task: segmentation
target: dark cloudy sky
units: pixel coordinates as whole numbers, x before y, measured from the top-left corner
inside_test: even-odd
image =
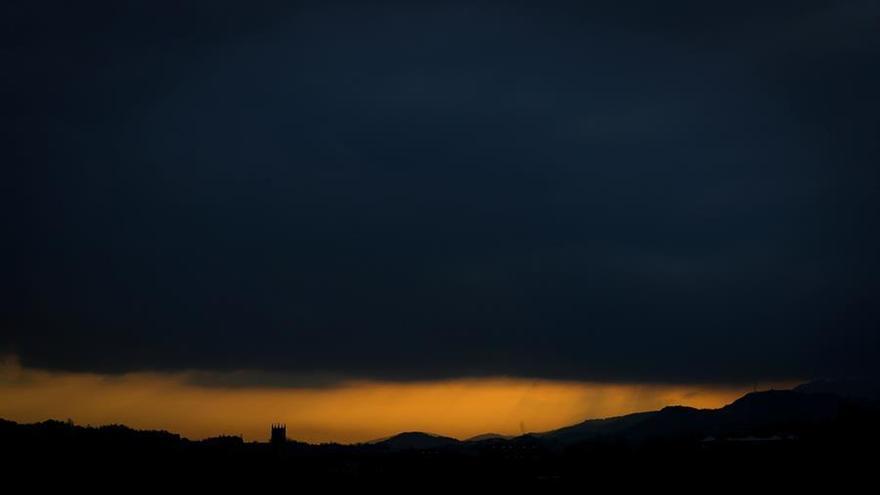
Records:
[[[616,381],[729,382],[877,373],[880,353],[880,1],[723,1],[421,2],[5,1],[0,9],[1,125],[0,353],[17,355],[24,366],[75,371],[253,370],[405,380],[499,375]]]

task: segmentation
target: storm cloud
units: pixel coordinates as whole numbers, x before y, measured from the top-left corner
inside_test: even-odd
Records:
[[[80,371],[245,370],[403,380],[497,375],[620,381],[730,382],[876,373],[880,359],[880,145],[880,9],[877,2],[749,1],[731,2],[207,2],[5,2],[2,8],[2,211],[0,351],[18,356],[24,366]]]

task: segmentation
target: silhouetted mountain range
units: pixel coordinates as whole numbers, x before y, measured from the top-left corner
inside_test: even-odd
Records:
[[[720,409],[698,409],[681,406],[671,406],[658,411],[637,413],[619,417],[586,421],[582,423],[537,435],[538,437],[559,443],[569,444],[596,439],[613,437],[620,440],[643,441],[669,438],[699,440],[708,438],[727,439],[751,436],[795,435],[805,429],[831,421],[838,417],[847,399],[833,394],[807,394],[789,390],[751,393]]]
[[[307,478],[329,476],[344,479],[380,479],[388,477],[439,476],[470,479],[502,477],[523,480],[578,479],[585,475],[609,477],[632,469],[658,473],[682,465],[699,467],[700,476],[745,467],[755,469],[820,467],[825,470],[856,469],[870,461],[864,453],[875,449],[880,439],[880,403],[865,392],[870,386],[825,381],[809,383],[790,390],[753,392],[719,409],[701,409],[679,406],[609,418],[589,420],[552,431],[511,437],[495,434],[478,435],[465,441],[424,432],[406,432],[372,442],[352,445],[325,444],[313,445],[292,441],[276,444],[243,441],[240,437],[225,436],[195,441],[164,431],[139,431],[123,426],[84,427],[57,421],[23,425],[0,419],[0,450],[6,465],[102,465],[129,468],[148,465],[175,471],[186,465],[188,470],[211,469],[227,465],[236,472],[260,472],[273,466]]]

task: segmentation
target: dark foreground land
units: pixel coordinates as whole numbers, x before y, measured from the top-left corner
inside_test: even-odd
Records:
[[[282,484],[405,483],[427,489],[445,484],[515,486],[569,485],[590,489],[601,487],[671,488],[722,491],[729,488],[824,489],[840,492],[873,490],[880,475],[880,404],[873,392],[862,394],[814,383],[791,390],[752,393],[721,409],[703,410],[681,407],[586,422],[550,432],[510,438],[492,437],[463,441],[416,432],[404,433],[377,443],[354,445],[313,445],[290,441],[282,443],[246,443],[236,436],[193,441],[165,431],[138,431],[123,426],[83,427],[56,421],[28,425],[0,420],[0,450],[6,478],[36,470],[51,476],[71,476],[81,481],[111,477],[153,481],[163,478],[213,483],[237,482]]]

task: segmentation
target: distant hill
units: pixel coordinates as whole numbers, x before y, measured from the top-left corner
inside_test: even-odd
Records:
[[[543,433],[537,436],[556,443],[571,444],[593,440],[640,441],[664,439],[692,440],[710,437],[715,438],[736,438],[750,436],[794,435],[816,425],[830,423],[840,418],[846,407],[850,405],[849,398],[841,395],[805,393],[795,390],[766,391],[751,393],[719,409],[698,409],[681,406],[671,406],[658,411],[639,413],[604,419],[590,420],[571,426]]]
[[[428,449],[442,448],[459,444],[459,440],[449,437],[423,432],[404,432],[382,440],[370,442],[373,445],[384,449],[393,450]]]
[[[477,442],[491,440],[509,440],[515,436],[509,435],[504,435],[496,433],[484,433],[468,438],[463,441],[468,442]]]
[[[793,390],[800,393],[817,394],[831,394],[851,398],[859,398],[873,400],[880,400],[880,380],[856,379],[823,379],[813,381],[797,386]]]
[[[623,416],[600,419],[591,419],[574,425],[543,433],[533,434],[538,437],[568,443],[572,443],[584,441],[615,434],[625,431],[635,425],[640,423],[656,412],[643,412]]]

